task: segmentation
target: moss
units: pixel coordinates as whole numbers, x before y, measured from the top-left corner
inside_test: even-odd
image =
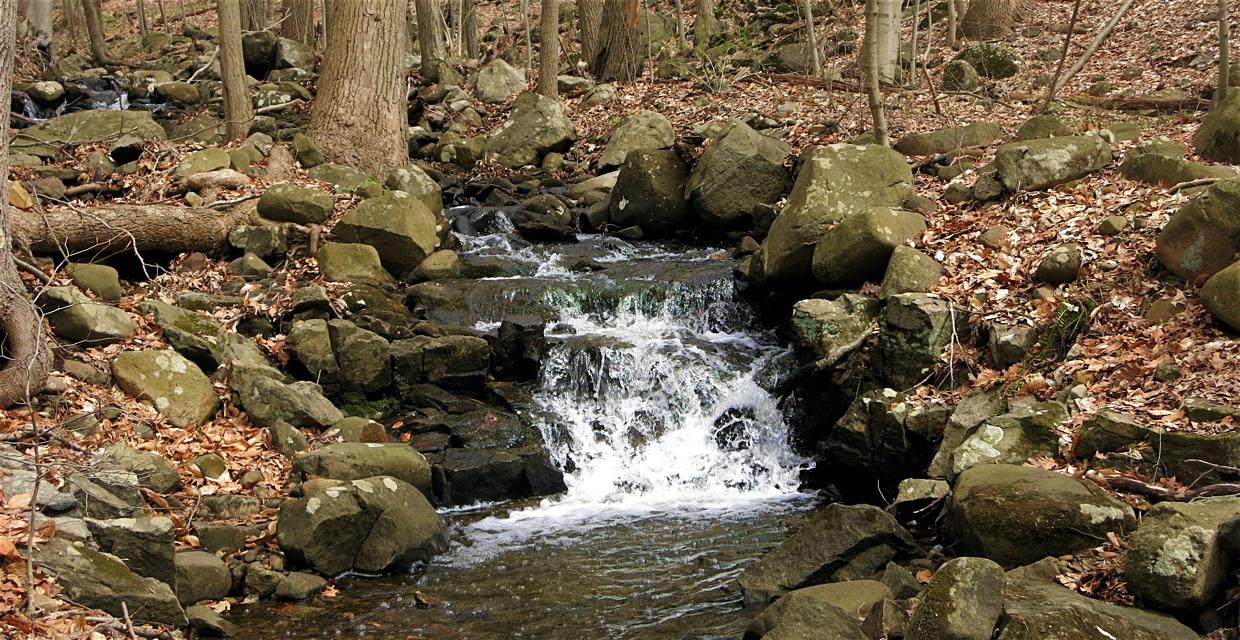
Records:
[[[397,407],[397,399],[390,397],[377,399],[356,401],[340,406],[341,411],[348,416],[359,417],[375,420],[381,420],[394,412]]]

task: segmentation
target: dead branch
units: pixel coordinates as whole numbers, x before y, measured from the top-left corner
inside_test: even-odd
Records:
[[[1221,496],[1240,495],[1240,483],[1225,483],[1209,485],[1195,489],[1188,489],[1181,491],[1177,491],[1132,478],[1117,476],[1103,476],[1096,471],[1090,471],[1085,474],[1087,479],[1104,488],[1126,493],[1130,493],[1142,496],[1152,501],[1187,502],[1200,498]]]

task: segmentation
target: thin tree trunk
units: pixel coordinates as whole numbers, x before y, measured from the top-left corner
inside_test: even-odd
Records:
[[[522,14],[522,21],[524,30],[525,50],[525,69],[527,76],[533,68],[533,55],[532,28],[530,18],[530,9],[528,0],[520,0],[520,7]]]
[[[558,0],[541,0],[540,35],[539,68],[539,75],[536,89],[539,94],[551,98],[558,98],[557,80],[559,68],[560,47],[559,42],[559,19]]]
[[[1103,27],[1091,43],[1070,69],[1053,84],[1053,92],[1058,93],[1076,74],[1080,72],[1117,26],[1127,12],[1133,5],[1136,0],[1125,0],[1124,4],[1120,6],[1116,13]]]
[[[596,76],[604,82],[619,80],[631,81],[639,76],[645,54],[639,41],[640,25],[639,0],[604,0],[600,37],[600,45],[595,57],[594,67]]]
[[[0,331],[4,338],[4,348],[0,355],[0,406],[6,407],[25,402],[44,388],[51,365],[51,352],[45,336],[42,319],[29,299],[13,260],[8,201],[8,179],[9,102],[7,98],[0,102]],[[0,95],[8,96],[11,89],[16,39],[16,0],[0,0]]]
[[[687,48],[687,42],[686,27],[684,17],[684,9],[683,0],[675,0],[674,5],[674,9],[676,13],[676,29],[678,50],[683,50]]]
[[[227,140],[236,140],[245,138],[254,115],[251,101],[245,81],[244,59],[242,49],[240,8],[234,0],[217,0],[219,23],[220,68],[224,90],[226,129]]]
[[[157,3],[159,11],[162,28],[165,33],[170,33],[169,21],[168,21],[165,4],[164,0],[158,0]]]
[[[145,0],[136,0],[136,10],[140,36],[145,39],[148,35],[148,25],[145,10]]]
[[[947,46],[954,50],[957,46],[957,30],[958,26],[957,5],[956,0],[947,0],[948,9],[947,22]]]
[[[1060,55],[1052,80],[1048,87],[1045,99],[1041,107],[1040,112],[1045,112],[1050,106],[1054,98],[1059,85],[1058,81],[1061,76],[1069,51],[1070,45],[1077,21],[1081,4],[1081,0],[1075,0],[1069,21],[1063,44],[1061,48]]]
[[[873,122],[873,132],[877,144],[889,147],[889,142],[880,86],[879,40],[881,31],[886,28],[882,23],[879,4],[883,0],[867,0],[866,6],[865,35],[866,42],[863,48],[865,64],[865,76],[868,100]]]
[[[89,37],[92,56],[97,64],[103,65],[114,64],[113,60],[107,48],[106,38],[99,0],[81,0],[86,20],[86,24]]]
[[[65,29],[71,41],[75,41],[79,38],[84,26],[84,21],[81,11],[81,7],[77,0],[63,0],[61,9],[65,20]]]
[[[1016,0],[970,0],[968,8],[961,21],[960,27],[962,34],[967,37],[981,39],[997,39],[1005,37],[1011,32],[1014,19]]]
[[[599,46],[603,0],[578,0],[578,30],[581,49],[580,53],[581,59],[592,73],[596,71],[593,66],[594,60]]]
[[[30,0],[27,9],[27,20],[29,28],[29,35],[33,37],[38,48],[50,53],[53,40],[52,13],[52,0]]]
[[[715,19],[714,18],[714,0],[696,0],[694,27],[695,33],[695,45],[699,50],[704,51],[710,47],[710,40],[713,35]]]
[[[1230,83],[1230,33],[1229,8],[1227,0],[1218,0],[1219,12],[1218,37],[1219,45],[1219,66],[1218,85],[1215,100],[1216,104],[1222,102],[1228,95]]]
[[[240,10],[242,30],[247,31],[259,31],[267,29],[267,0],[231,0],[240,3]]]
[[[310,46],[314,44],[314,7],[313,0],[284,0],[283,9],[285,15],[280,25],[281,36],[301,43]]]
[[[452,20],[452,31],[455,36],[453,43],[453,48],[456,55],[463,55],[463,32],[464,28],[463,13],[463,0],[451,0]]]
[[[438,81],[439,64],[447,58],[446,39],[444,32],[444,22],[438,6],[437,0],[416,0],[415,4],[418,29],[418,38],[421,56],[421,66],[423,74],[432,81]]]
[[[812,0],[803,0],[803,7],[805,15],[807,29],[808,43],[811,50],[811,56],[812,72],[815,77],[822,77],[823,71],[819,47],[816,32],[815,20],[813,11]]]
[[[481,52],[479,19],[475,0],[463,0],[463,32],[462,40],[465,56],[471,58],[478,58]]]
[[[337,0],[331,14],[328,40],[318,92],[306,130],[331,160],[359,168],[377,177],[389,170],[408,163],[406,135],[407,90],[403,63],[407,7],[406,0]]]
[[[898,83],[900,72],[899,59],[900,29],[902,0],[876,0],[872,9],[874,16],[874,29],[867,28],[860,56],[863,69],[868,63],[864,61],[870,48],[877,50],[874,63],[878,65],[878,76],[881,82]],[[867,10],[871,10],[867,0]]]
[[[911,88],[916,88],[918,79],[917,78],[918,64],[917,66],[918,50],[919,28],[921,5],[921,0],[915,0],[914,7],[911,40],[910,45],[911,57],[909,64],[909,71],[908,86]]]

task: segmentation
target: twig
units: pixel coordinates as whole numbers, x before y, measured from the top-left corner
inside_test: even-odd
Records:
[[[1114,30],[1123,17],[1133,5],[1136,0],[1127,0],[1119,8],[1115,14],[1103,27],[1084,52],[1067,72],[1056,80],[1051,86],[1050,95],[1054,94],[1068,84],[1075,75],[1080,72]]]
[[[1170,188],[1169,192],[1174,194],[1186,189],[1201,186],[1209,185],[1219,181],[1222,178],[1214,177],[1212,178],[1202,178],[1178,183]]]
[[[1235,495],[1240,495],[1240,483],[1227,483],[1215,484],[1189,490],[1177,491],[1145,482],[1140,480],[1119,476],[1104,476],[1096,471],[1092,470],[1086,473],[1086,478],[1103,488],[1140,495],[1154,501],[1183,502],[1189,502],[1198,498]]]
[[[304,100],[299,98],[288,102],[276,104],[258,108],[254,110],[254,115],[259,115],[281,111],[290,107],[304,104]]]
[[[1040,112],[1045,112],[1049,107],[1054,98],[1055,94],[1059,88],[1059,80],[1062,74],[1064,65],[1070,49],[1069,48],[1078,18],[1081,0],[1075,0],[1068,26],[1067,32],[1065,36],[1060,55],[1052,81],[1048,87],[1047,94],[1045,99],[1041,107]]]
[[[210,59],[201,67],[191,75],[187,82],[191,83],[204,71],[212,65],[212,64],[219,55],[220,47],[217,46]]]
[[[134,626],[130,617],[126,602],[122,601],[121,603],[122,611],[122,617],[126,633],[131,640],[137,640],[137,636],[135,632]]]
[[[47,275],[44,271],[35,265],[28,262],[16,256],[13,257],[15,264],[19,267],[42,281],[46,284],[51,284],[52,280],[51,276]]]
[[[93,193],[105,190],[107,186],[101,183],[96,183],[92,182],[72,187],[65,190],[64,195],[66,197],[73,197],[88,193]]]

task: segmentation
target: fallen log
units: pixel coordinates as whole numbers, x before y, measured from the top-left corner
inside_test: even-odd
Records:
[[[256,215],[252,206],[227,209],[219,209],[165,205],[139,205],[114,204],[92,207],[69,207],[41,212],[12,212],[11,229],[16,241],[31,253],[48,254],[68,254],[99,250],[178,253],[199,251],[206,252],[222,247],[233,228],[250,220]]]
[[[1198,97],[1121,96],[1106,96],[1100,97],[1083,95],[1057,97],[1058,101],[1075,103],[1081,105],[1119,111],[1141,111],[1145,110],[1163,112],[1196,111],[1208,111],[1211,107],[1211,101]],[[1011,94],[1010,98],[1021,103],[1031,103],[1039,101],[1043,98],[1033,94]]]

